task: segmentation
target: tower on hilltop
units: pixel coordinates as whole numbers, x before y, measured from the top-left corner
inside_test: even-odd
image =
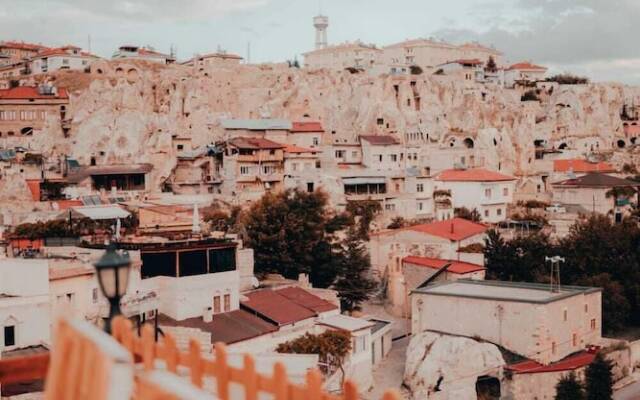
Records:
[[[329,20],[327,16],[317,15],[313,19],[314,26],[316,30],[316,35],[315,46],[316,50],[321,49],[327,47],[327,28],[329,24]]]

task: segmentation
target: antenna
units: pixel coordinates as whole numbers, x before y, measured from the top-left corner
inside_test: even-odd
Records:
[[[88,34],[88,48],[87,50],[90,54],[91,52],[91,36],[92,35]]]
[[[248,41],[247,46],[247,55],[246,64],[250,64],[251,50],[251,45],[250,41]]]
[[[551,262],[550,285],[551,292],[556,293],[560,292],[561,285],[560,280],[560,262],[564,263],[566,261],[565,258],[556,255],[552,257],[545,256],[545,262]]]

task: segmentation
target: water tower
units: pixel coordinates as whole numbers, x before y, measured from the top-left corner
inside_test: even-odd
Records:
[[[327,28],[329,24],[329,20],[327,16],[320,15],[313,17],[314,26],[316,30],[316,41],[315,46],[316,50],[321,49],[327,47]]]

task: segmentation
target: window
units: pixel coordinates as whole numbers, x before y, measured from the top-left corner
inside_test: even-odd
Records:
[[[69,65],[69,59],[65,59],[67,58],[63,59],[62,60],[62,65]]]
[[[568,319],[568,313],[567,309],[564,309],[563,314],[563,320],[566,322]]]
[[[225,294],[224,297],[224,310],[225,312],[229,312],[230,310],[230,294]]]
[[[271,150],[270,151],[270,155],[275,155],[276,153],[277,152],[273,149]]]
[[[572,338],[572,344],[574,347],[578,345],[578,341],[577,334],[575,333],[573,333]]]
[[[313,146],[318,146],[319,144],[319,138],[317,137],[313,137]]]
[[[321,167],[321,163],[318,159],[315,163],[315,165],[316,169],[320,169]]]
[[[417,205],[418,211],[423,211],[423,202],[418,202]]]
[[[484,216],[488,218],[489,216],[489,210],[485,210],[484,212]]]
[[[378,155],[373,156],[376,158],[377,158],[378,162],[382,162],[383,158],[384,157],[380,154]]]
[[[502,214],[502,209],[498,208],[496,211],[496,214],[499,216],[503,215]]]
[[[490,188],[486,188],[488,189],[485,189],[485,197],[487,198],[491,198],[492,194],[492,190]]]
[[[506,186],[504,189],[503,187],[503,196],[508,196],[509,194],[509,190]]]
[[[424,192],[424,184],[420,183],[419,182],[416,186],[416,190],[419,194],[420,193]]]
[[[312,182],[308,182],[307,185],[307,192],[311,193],[312,192],[314,191],[314,183]]]
[[[5,326],[4,329],[4,345],[5,347],[14,346],[16,345],[15,330],[15,326],[11,325],[12,326]]]
[[[180,144],[177,145],[177,150],[182,150],[184,149],[184,145]]]
[[[216,313],[220,313],[221,309],[220,298],[220,296],[214,296],[213,301],[213,312]]]
[[[366,350],[366,337],[362,336],[355,336],[353,340],[353,352],[354,354],[362,352]]]
[[[345,157],[345,151],[343,150],[336,150],[335,153],[335,158],[341,159]]]
[[[298,164],[296,163],[292,163],[292,171],[297,171],[298,167]]]
[[[358,152],[356,151],[352,151],[352,158],[356,159],[358,156]]]
[[[554,355],[556,354],[556,342],[552,342],[551,350]]]
[[[249,173],[249,167],[247,166],[241,166],[240,169],[240,174],[243,175],[248,175]]]
[[[390,203],[386,203],[388,204],[385,204],[385,210],[388,211],[394,211],[395,209],[395,204]]]
[[[595,330],[596,330],[596,319],[594,318],[595,319],[591,319],[590,323],[590,327],[592,331]]]
[[[391,162],[396,162],[397,160],[397,155],[395,154],[391,154],[390,157]]]

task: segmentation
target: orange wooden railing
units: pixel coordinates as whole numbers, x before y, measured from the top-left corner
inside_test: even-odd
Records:
[[[357,400],[359,396],[356,384],[348,380],[344,382],[342,395],[330,394],[322,390],[322,375],[316,368],[307,373],[305,383],[300,385],[289,382],[285,366],[281,363],[275,363],[271,377],[256,372],[254,358],[249,354],[244,355],[242,368],[237,368],[228,364],[226,346],[222,343],[215,343],[214,359],[204,359],[202,355],[200,343],[194,339],[190,339],[188,352],[180,352],[172,335],[167,334],[156,343],[154,336],[154,329],[150,324],[142,327],[140,336],[138,336],[131,322],[124,318],[116,318],[113,322],[113,337],[130,351],[134,359],[142,362],[145,371],[154,371],[157,360],[163,360],[168,371],[175,374],[180,366],[187,368],[190,382],[198,388],[203,388],[205,378],[214,378],[217,397],[221,400],[230,400],[230,384],[235,383],[244,387],[244,400],[257,400],[259,391],[272,394],[275,400]],[[147,386],[143,394],[139,389],[136,394],[138,400],[158,399],[152,395]],[[401,396],[394,390],[388,390],[384,395],[383,400],[399,400]]]

